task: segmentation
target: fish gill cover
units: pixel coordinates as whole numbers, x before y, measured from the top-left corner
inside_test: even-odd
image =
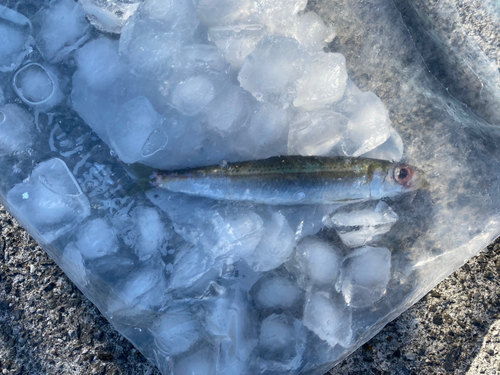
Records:
[[[322,374],[368,339],[499,234],[499,179],[498,124],[499,73],[476,45],[444,44],[452,56],[468,46],[468,65],[480,80],[487,78],[483,97],[459,97],[474,113],[445,90],[425,64],[425,42],[401,16],[419,14],[419,2],[375,0],[371,2],[283,0],[56,0],[36,2],[19,0],[0,7],[0,191],[3,202],[113,325],[165,374]],[[308,197],[321,191],[321,183],[332,187],[336,198],[313,202]],[[317,160],[328,160],[336,171],[332,179],[317,170]],[[144,186],[143,179],[158,170],[176,171],[153,174],[165,177],[158,186]],[[211,172],[222,175],[230,184],[208,181]],[[234,195],[234,174],[241,190],[241,174],[245,175],[244,189]],[[181,188],[164,176],[183,175]],[[272,164],[274,180],[262,172]],[[421,182],[406,189],[414,177]],[[293,168],[280,162],[294,159]],[[399,190],[386,190],[388,182]]]

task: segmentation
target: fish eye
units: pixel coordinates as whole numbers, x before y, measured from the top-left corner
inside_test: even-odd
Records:
[[[403,165],[396,168],[395,167],[394,174],[395,180],[399,183],[403,185],[409,182],[413,176],[414,173],[412,169],[408,166]]]

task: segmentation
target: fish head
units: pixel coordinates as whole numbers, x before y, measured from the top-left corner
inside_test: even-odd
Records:
[[[374,198],[389,197],[398,195],[418,190],[427,187],[428,183],[425,179],[423,172],[415,167],[405,164],[397,164],[391,166],[386,170],[382,171],[382,170],[376,172],[374,178],[371,191]]]

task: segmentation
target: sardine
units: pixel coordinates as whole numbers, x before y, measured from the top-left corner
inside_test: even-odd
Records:
[[[272,205],[351,203],[394,196],[419,189],[425,185],[421,172],[412,166],[374,159],[342,157],[286,156],[278,156],[263,160],[226,163],[206,167],[156,172],[151,176],[151,185],[174,192],[220,200],[241,201],[251,201],[257,203]]]

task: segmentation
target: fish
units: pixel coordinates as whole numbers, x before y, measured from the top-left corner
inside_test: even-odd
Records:
[[[227,162],[205,167],[155,172],[150,177],[151,186],[173,192],[225,201],[249,201],[260,204],[275,205],[320,204],[349,203],[392,197],[420,189],[426,184],[421,171],[414,167],[403,163],[395,163],[383,160],[354,157],[277,156],[266,159],[231,163]]]

